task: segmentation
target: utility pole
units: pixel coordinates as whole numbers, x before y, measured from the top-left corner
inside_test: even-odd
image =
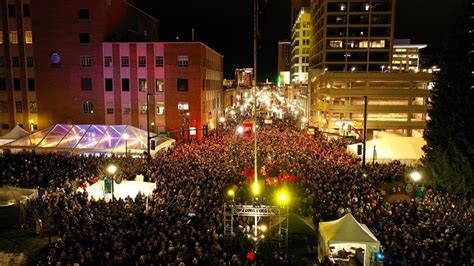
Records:
[[[367,110],[368,100],[367,96],[364,96],[364,117],[363,136],[363,151],[362,164],[365,169],[366,161],[366,144],[367,126]]]

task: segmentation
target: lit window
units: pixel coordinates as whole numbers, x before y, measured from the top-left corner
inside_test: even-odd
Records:
[[[129,57],[127,56],[122,56],[121,59],[121,66],[124,67],[129,67]]]
[[[144,56],[139,56],[138,59],[138,66],[141,67],[146,67],[146,57]]]
[[[181,102],[179,103],[178,104],[178,112],[180,116],[183,116],[188,114],[189,112],[189,104],[186,102]]]
[[[28,44],[32,44],[33,42],[32,31],[25,31],[25,43]]]
[[[330,46],[332,48],[342,48],[343,44],[343,42],[341,41],[330,41],[329,47]]]
[[[385,48],[385,40],[378,40],[376,41],[371,41],[371,45],[370,43],[371,48]]]
[[[37,113],[37,102],[35,101],[30,101],[29,106],[29,112],[32,113]]]
[[[91,65],[91,57],[89,56],[80,56],[80,61],[81,67],[90,67]]]
[[[145,104],[141,104],[140,107],[140,114],[147,114],[147,105]]]
[[[93,103],[90,101],[85,101],[87,102],[83,102],[83,112],[86,114],[93,114]]]
[[[19,43],[18,42],[18,38],[17,31],[10,31],[10,43],[15,44]]]
[[[156,91],[159,92],[163,92],[164,90],[164,81],[161,79],[156,79]]]
[[[104,66],[107,67],[112,67],[112,57],[110,56],[105,56],[104,59]]]
[[[159,115],[164,115],[165,108],[164,103],[165,102],[157,102],[156,107],[156,114]]]
[[[138,81],[139,85],[139,91],[142,92],[146,92],[147,90],[147,80],[142,78],[141,77]]]
[[[367,48],[368,46],[368,41],[360,41],[359,44],[359,48]]]
[[[178,58],[177,63],[178,67],[188,67],[188,56],[178,56]]]
[[[0,44],[3,44],[3,31],[0,31]]]

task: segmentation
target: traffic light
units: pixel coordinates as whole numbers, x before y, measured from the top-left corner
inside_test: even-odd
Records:
[[[151,150],[155,150],[156,146],[156,144],[155,140],[151,140],[150,143],[150,148]]]
[[[203,125],[203,130],[202,128],[203,132],[204,137],[207,137],[208,135],[208,125]]]
[[[182,126],[180,129],[180,136],[183,137],[184,137],[184,129]]]

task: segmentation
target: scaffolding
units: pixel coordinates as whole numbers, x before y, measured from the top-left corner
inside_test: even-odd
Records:
[[[231,240],[234,235],[234,223],[235,217],[255,217],[259,220],[263,217],[270,217],[269,225],[270,231],[270,236],[273,241],[278,242],[278,245],[281,251],[287,251],[288,245],[288,221],[289,213],[288,208],[276,206],[258,205],[236,205],[232,203],[224,203],[224,236],[227,240]],[[278,223],[276,228],[272,224],[276,218]]]

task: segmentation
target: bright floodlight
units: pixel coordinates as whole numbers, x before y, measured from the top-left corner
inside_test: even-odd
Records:
[[[124,133],[122,137],[123,139],[128,140],[129,139],[129,135],[126,133]]]
[[[260,191],[260,188],[258,182],[254,182],[252,185],[252,191],[254,195],[258,195]]]
[[[410,178],[411,178],[413,182],[418,182],[420,181],[422,177],[420,173],[418,171],[414,171],[410,174]]]
[[[219,121],[222,123],[224,123],[226,121],[225,117],[220,117]]]
[[[308,122],[307,121],[307,118],[306,117],[302,117],[301,121],[304,123]]]
[[[260,226],[260,230],[263,232],[266,232],[268,228],[265,224],[263,224]]]
[[[227,192],[227,195],[231,197],[233,197],[235,195],[235,191],[233,189],[229,189]]]
[[[240,135],[241,134],[245,131],[244,130],[243,126],[238,126],[237,131]]]
[[[289,196],[287,192],[284,190],[282,190],[278,192],[277,197],[277,201],[279,205],[283,205],[283,206],[288,204],[289,200]]]
[[[117,168],[114,164],[110,164],[107,168],[107,172],[112,175],[116,173],[117,169]]]

